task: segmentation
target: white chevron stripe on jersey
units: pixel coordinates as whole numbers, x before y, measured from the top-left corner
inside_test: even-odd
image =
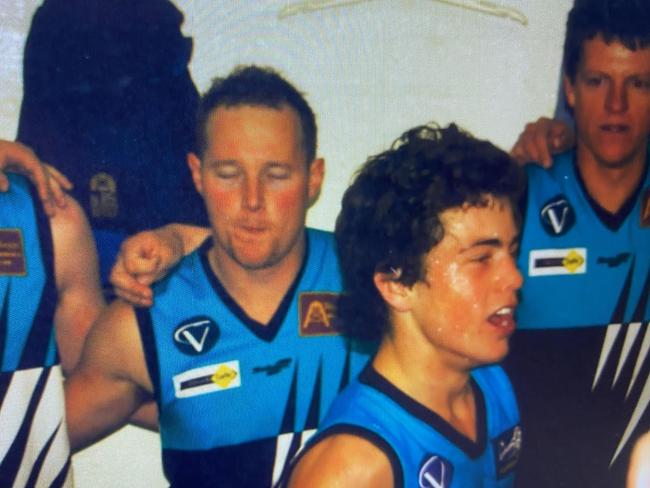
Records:
[[[620,323],[613,323],[608,326],[602,348],[594,378],[592,385],[592,391],[596,388],[605,365],[607,361],[619,332],[622,326]]]
[[[627,392],[626,393],[626,400],[629,395],[637,379],[642,365],[650,350],[650,321],[646,325],[645,333],[637,359]]]
[[[0,431],[2,434],[0,437],[0,460],[4,459],[16,436],[24,418],[26,408],[31,398],[34,389],[42,371],[39,367],[33,369],[12,373],[12,378],[8,389],[1,403],[2,408],[0,411]]]
[[[650,376],[646,380],[633,412],[610,462],[611,467],[630,439],[640,420],[650,403]],[[615,342],[622,329],[622,324],[617,323],[608,325],[592,386],[592,390],[596,388],[603,370],[608,360]],[[611,386],[614,387],[625,363],[641,329],[642,323],[629,323],[625,329],[626,333],[620,355],[618,359],[615,376]],[[638,378],[638,374],[650,350],[650,322],[648,322],[638,355],[636,359],[632,376],[626,392],[626,400]]]
[[[14,488],[21,488],[27,485],[35,464],[45,449],[46,451],[38,477],[33,485],[37,488],[51,486],[56,477],[61,473],[69,459],[70,452],[64,415],[63,388],[63,380],[60,365],[51,368],[43,391],[31,421],[27,440],[26,449],[13,485]],[[43,373],[43,367],[13,372],[9,390],[2,404],[1,420],[11,414],[16,418],[11,420],[11,436],[4,435],[4,422],[0,421],[0,429],[3,433],[1,441],[3,457],[14,441],[20,425],[23,421],[27,407],[32,398],[36,384],[35,379]],[[72,476],[70,472],[64,486],[72,486]]]
[[[614,387],[617,382],[624,365],[626,362],[639,332],[642,324],[639,322],[634,322],[629,324],[626,328],[626,333],[624,342],[620,357],[617,366],[615,376],[613,380],[612,387]]]

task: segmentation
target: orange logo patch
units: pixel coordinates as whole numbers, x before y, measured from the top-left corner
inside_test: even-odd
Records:
[[[331,293],[308,292],[300,294],[298,303],[299,307],[299,335],[304,337],[330,335],[337,335],[341,334],[341,327],[336,312],[336,306],[339,294]]]
[[[22,235],[20,229],[0,229],[0,275],[24,276],[26,273],[26,266]]]

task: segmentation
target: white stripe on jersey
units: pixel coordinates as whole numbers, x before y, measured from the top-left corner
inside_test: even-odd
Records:
[[[21,464],[13,484],[14,488],[23,488],[29,479],[34,465],[50,438],[55,435],[54,439],[49,447],[35,484],[36,488],[49,487],[62,470],[69,459],[70,452],[66,426],[64,417],[63,380],[60,364],[51,368],[45,386],[30,424],[27,445]],[[47,374],[46,368],[35,368],[13,372],[11,382],[0,411],[0,430],[3,434],[0,440],[0,459],[4,458],[14,441],[19,429],[25,418],[26,410],[30,402],[39,377],[43,373]],[[71,468],[64,486],[73,486]]]

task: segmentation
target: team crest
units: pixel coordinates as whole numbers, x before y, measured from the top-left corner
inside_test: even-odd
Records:
[[[321,292],[306,292],[300,294],[298,302],[299,310],[299,330],[300,336],[306,337],[313,336],[336,335],[341,334],[341,329],[338,317],[336,311],[336,306],[338,298],[338,294]]]
[[[492,441],[495,455],[496,474],[498,479],[503,478],[514,470],[519,460],[522,444],[522,431],[518,425],[504,432]]]
[[[644,192],[641,200],[640,219],[640,226],[643,228],[650,228],[650,188],[647,188]]]
[[[26,273],[26,268],[25,255],[22,234],[20,229],[6,229],[0,229],[0,276],[24,276]]]
[[[195,356],[203,354],[209,351],[217,342],[220,336],[220,331],[216,323],[210,318],[206,316],[197,316],[181,322],[175,329],[173,333],[173,340],[175,345],[182,353]]]
[[[576,219],[574,210],[566,197],[562,195],[557,195],[545,203],[540,210],[540,217],[543,228],[548,234],[555,237],[560,236],[565,234],[575,225]]]
[[[438,455],[429,455],[421,465],[418,476],[419,488],[447,488],[451,487],[453,471],[453,467],[450,462]]]

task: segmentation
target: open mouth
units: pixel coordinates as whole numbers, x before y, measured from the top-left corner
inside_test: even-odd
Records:
[[[499,328],[506,329],[510,330],[515,328],[515,324],[514,313],[515,309],[514,306],[507,306],[501,308],[487,318],[490,324]]]

